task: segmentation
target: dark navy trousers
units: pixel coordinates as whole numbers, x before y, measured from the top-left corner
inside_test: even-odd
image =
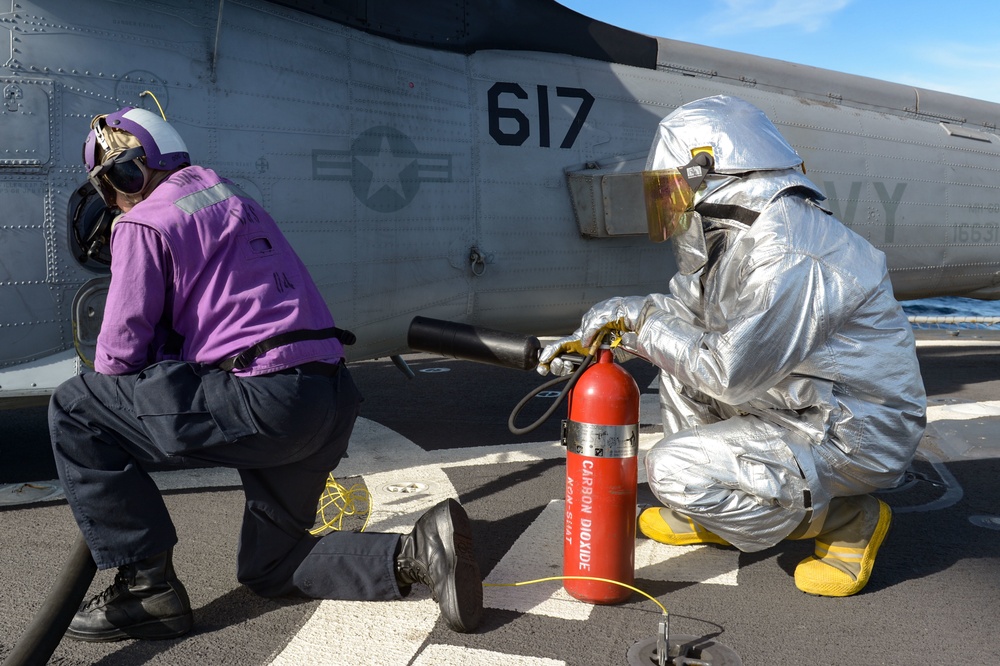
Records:
[[[395,600],[402,596],[395,578],[395,559],[400,534],[336,532],[320,538],[309,534],[327,478],[345,453],[362,398],[344,364],[335,373],[293,369],[264,376],[241,378],[213,367],[166,360],[133,375],[112,376],[87,372],[58,386],[49,405],[49,424],[56,465],[68,502],[99,568],[106,569],[132,563],[167,550],[177,542],[177,534],[158,489],[140,463],[171,463],[181,467],[201,462],[238,469],[246,497],[238,555],[238,580],[262,596],[300,594],[314,598],[356,600]]]

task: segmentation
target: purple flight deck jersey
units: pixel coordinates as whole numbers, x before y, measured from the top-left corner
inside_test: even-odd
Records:
[[[112,233],[112,278],[97,347],[95,370],[113,375],[137,372],[150,364],[168,358],[213,365],[277,334],[304,329],[315,330],[335,326],[332,317],[311,276],[270,215],[234,184],[206,168],[191,166],[172,174],[145,199],[117,220]],[[237,375],[261,375],[313,361],[337,362],[344,356],[341,342],[331,338],[290,343],[264,353]],[[184,339],[178,351],[166,346],[170,325]]]

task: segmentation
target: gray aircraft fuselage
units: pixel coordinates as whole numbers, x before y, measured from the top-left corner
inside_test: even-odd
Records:
[[[233,180],[270,210],[309,268],[338,323],[358,334],[352,360],[406,352],[406,327],[417,314],[530,334],[571,331],[587,307],[609,296],[664,291],[675,267],[669,246],[647,241],[637,181],[659,120],[684,102],[715,94],[738,95],[763,109],[804,158],[808,176],[828,195],[827,205],[842,221],[885,253],[898,299],[957,294],[986,299],[1000,298],[999,104],[632,33],[593,21],[547,0],[529,0],[445,2],[267,2],[263,0],[196,1],[0,0],[0,36],[8,36],[0,110],[0,404],[45,395],[82,367],[74,347],[74,319],[80,346],[94,345],[101,315],[107,266],[82,256],[74,236],[100,206],[80,192],[86,181],[80,150],[92,117],[128,105],[163,111],[188,144],[193,160]]]

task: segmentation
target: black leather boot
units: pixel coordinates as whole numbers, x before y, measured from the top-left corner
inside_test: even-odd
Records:
[[[65,635],[72,639],[94,642],[115,641],[127,638],[150,639],[174,638],[185,634],[192,628],[193,618],[189,599],[184,587],[177,578],[172,565],[171,550],[157,555],[120,567],[113,583],[104,591],[88,601],[74,617]]]
[[[461,505],[453,499],[446,499],[418,518],[411,533],[401,537],[399,553],[396,558],[396,579],[405,594],[411,584],[419,582],[429,586],[433,597],[450,627],[457,632],[472,632],[481,620],[483,597],[482,580],[474,553],[470,520]]]

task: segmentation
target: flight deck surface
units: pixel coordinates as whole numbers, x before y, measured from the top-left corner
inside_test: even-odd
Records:
[[[711,638],[732,650],[747,665],[1000,664],[1000,483],[1000,334],[980,331],[918,331],[918,352],[928,394],[928,428],[905,485],[879,495],[894,508],[894,521],[866,590],[852,598],[809,597],[795,589],[791,572],[811,550],[811,542],[786,542],[757,554],[713,546],[669,547],[641,537],[637,540],[635,586],[656,598],[670,613],[672,633]],[[534,666],[627,664],[630,647],[654,637],[662,610],[639,593],[614,606],[593,606],[568,597],[558,581],[486,588],[484,619],[476,634],[453,634],[439,618],[437,605],[421,587],[399,602],[348,602],[258,598],[235,581],[235,553],[243,499],[235,472],[221,469],[155,471],[180,535],[174,563],[191,596],[196,625],[191,634],[179,640],[90,644],[62,640],[50,663],[118,665],[145,664],[489,664]],[[415,353],[406,357],[416,377],[408,380],[388,359],[352,364],[352,373],[366,398],[348,455],[335,474],[344,487],[361,485],[371,493],[370,531],[405,531],[424,510],[445,497],[459,497],[473,521],[478,562],[488,584],[507,584],[561,575],[565,454],[558,442],[561,411],[530,435],[514,436],[506,428],[511,407],[541,381],[538,375]],[[5,657],[30,623],[62,566],[77,530],[51,469],[44,408],[1,412],[0,518],[4,527],[0,551],[5,566],[0,571],[0,657]],[[625,363],[641,389],[640,458],[659,438],[655,370],[640,360]],[[518,425],[542,413],[552,396],[534,398]],[[639,504],[654,503],[640,465]],[[107,586],[114,572],[98,572],[92,594]],[[360,527],[357,517],[346,517],[345,528]]]

